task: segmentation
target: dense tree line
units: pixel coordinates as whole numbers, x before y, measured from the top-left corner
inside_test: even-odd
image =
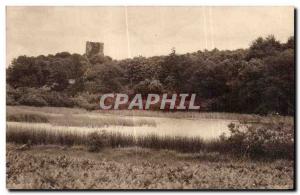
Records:
[[[99,96],[104,93],[124,93],[131,94],[140,93],[144,94],[151,93],[195,93],[201,98],[202,106],[205,110],[212,111],[248,113],[256,113],[261,114],[278,113],[284,115],[292,115],[294,112],[295,82],[294,37],[290,37],[286,43],[281,43],[272,36],[264,38],[259,38],[252,42],[248,49],[224,50],[199,51],[180,55],[173,49],[168,56],[157,56],[146,58],[141,56],[130,59],[114,60],[107,56],[103,57],[97,56],[89,59],[86,55],[72,54],[64,52],[53,55],[32,57],[20,56],[12,61],[7,71],[7,104],[20,104],[40,106],[78,106],[96,110],[98,104]]]

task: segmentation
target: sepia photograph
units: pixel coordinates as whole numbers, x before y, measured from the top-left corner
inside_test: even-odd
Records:
[[[11,190],[207,190],[285,190],[296,190],[296,155],[295,119],[296,107],[295,28],[296,12],[293,6],[6,6],[6,68],[6,129],[6,189]]]

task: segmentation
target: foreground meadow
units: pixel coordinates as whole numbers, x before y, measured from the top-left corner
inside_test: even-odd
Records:
[[[294,182],[294,126],[292,117],[273,116],[263,117],[255,115],[245,115],[221,113],[171,113],[132,111],[124,111],[92,112],[81,109],[60,108],[44,107],[40,108],[24,106],[7,106],[7,188],[12,189],[294,189]],[[209,125],[201,125],[207,121]],[[217,129],[224,128],[223,121],[227,129]],[[216,123],[212,129],[212,123]]]
[[[18,150],[18,145],[7,144],[7,187],[10,189],[289,189],[293,188],[293,162],[285,160],[278,160],[271,162],[236,160],[224,157],[217,154],[207,154],[203,153],[193,154],[184,154],[166,150],[157,150],[137,148],[126,148],[106,149],[99,153],[90,153],[86,149],[79,147],[73,147],[67,148],[55,146],[35,146],[25,151]]]

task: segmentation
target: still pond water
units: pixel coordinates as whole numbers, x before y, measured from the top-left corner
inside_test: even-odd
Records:
[[[119,132],[128,135],[141,136],[145,135],[154,134],[161,136],[177,136],[196,137],[200,137],[207,140],[208,139],[218,138],[222,133],[229,134],[228,125],[234,120],[216,119],[187,119],[189,118],[181,119],[176,118],[154,117],[128,116],[121,116],[115,117],[114,115],[114,120],[121,119],[118,117],[125,118],[131,120],[138,125],[138,121],[142,120],[152,122],[150,123],[155,125],[145,125],[129,126],[113,125],[98,127],[89,127],[69,126],[55,125],[47,123],[41,123],[7,122],[8,129],[11,128],[18,128],[32,130],[37,130],[45,129],[50,131],[71,132],[82,133],[84,134],[100,130],[105,130],[108,132]],[[111,116],[101,115],[92,115],[91,118],[100,118],[106,120],[111,120]]]

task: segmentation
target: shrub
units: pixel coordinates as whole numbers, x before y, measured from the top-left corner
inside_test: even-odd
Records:
[[[10,105],[15,106],[13,105],[18,105],[18,104],[14,97],[11,95],[7,93],[6,96],[6,105]]]
[[[88,151],[93,152],[99,152],[103,147],[107,145],[107,136],[105,132],[97,133],[99,132],[93,132],[87,136],[87,145]]]
[[[65,93],[61,92],[54,91],[50,91],[44,88],[28,88],[26,87],[15,89],[9,86],[7,88],[7,105],[19,105],[17,104],[32,106],[44,106],[65,107],[70,107],[74,106],[74,103]]]
[[[94,94],[85,93],[83,94],[77,95],[76,97],[72,98],[72,102],[73,101],[75,106],[89,110],[94,110],[98,108],[99,96]]]
[[[33,94],[24,94],[19,100],[18,102],[23,105],[34,106],[48,106],[47,102],[45,101],[41,95]]]
[[[141,81],[136,85],[135,85],[134,89],[135,93],[140,93],[144,95],[148,94],[149,93],[159,94],[162,93],[163,89],[163,87],[159,80],[152,80],[146,79],[142,81]]]
[[[227,145],[228,150],[239,156],[243,156],[253,158],[255,159],[260,158],[290,158],[290,159],[294,158],[294,125],[283,122],[272,121],[267,123],[251,124],[244,123],[240,124],[229,124],[229,130],[231,131],[231,135],[226,139]]]
[[[66,94],[59,92],[54,91],[50,91],[48,92],[43,94],[43,98],[47,103],[48,105],[58,107],[71,107],[75,104],[74,103]]]
[[[7,96],[9,96],[9,99],[12,99],[17,102],[15,103],[18,104],[32,106],[46,106],[48,105],[43,96],[44,91],[40,90],[41,89],[23,87],[21,88],[13,89],[15,88],[8,87],[7,90]]]
[[[6,88],[6,104],[9,105],[16,105],[18,104],[17,100],[16,100],[19,95],[20,97],[20,94],[19,94],[17,89],[14,88],[9,85],[7,85]]]

